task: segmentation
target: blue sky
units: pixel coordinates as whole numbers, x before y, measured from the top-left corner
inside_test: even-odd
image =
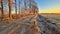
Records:
[[[44,9],[55,8],[60,8],[60,0],[36,0],[37,4],[39,8],[40,9]]]
[[[48,12],[51,13],[51,12],[55,12],[56,13],[58,11],[58,13],[60,13],[60,0],[35,0],[40,11],[42,13],[42,12],[47,12],[48,13]],[[5,7],[6,9],[5,10],[7,10],[8,9],[8,7],[7,8]],[[18,0],[17,0],[17,5],[18,5]],[[12,11],[14,11],[15,12],[14,8],[13,9]],[[23,5],[23,2],[21,6]],[[19,8],[18,8],[18,11],[19,11]],[[19,6],[16,6],[19,7]],[[13,7],[15,7],[13,6]],[[21,2],[22,2],[22,1]],[[7,5],[8,6],[8,5]]]

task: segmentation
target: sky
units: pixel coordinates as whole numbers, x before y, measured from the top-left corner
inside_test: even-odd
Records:
[[[39,9],[39,12],[38,13],[60,13],[60,0],[35,0]],[[8,9],[8,5],[7,6],[5,6],[5,10],[7,10]],[[13,12],[15,13],[15,9],[13,8]],[[18,0],[17,0],[17,4],[18,4]],[[18,6],[18,7],[20,7]],[[19,10],[19,8],[18,9]],[[23,4],[22,4],[23,5]],[[13,6],[14,7],[14,6]],[[6,7],[7,7],[7,8]]]
[[[60,13],[60,0],[36,0],[39,10],[39,13]]]

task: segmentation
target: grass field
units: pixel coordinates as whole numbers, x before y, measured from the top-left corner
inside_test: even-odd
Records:
[[[60,28],[60,14],[56,14],[50,13],[52,14],[44,13],[39,14],[47,18],[48,18],[57,23]]]

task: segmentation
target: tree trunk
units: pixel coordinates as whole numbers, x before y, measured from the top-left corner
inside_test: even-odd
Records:
[[[25,9],[27,6],[26,5],[26,1],[28,0],[24,0],[24,5]]]
[[[20,0],[19,1],[19,16],[21,12],[20,11]]]
[[[16,17],[17,19],[17,3],[16,2],[18,1],[15,0],[15,5]]]
[[[12,19],[12,4],[11,0],[8,0],[9,10],[9,21],[13,20]]]
[[[29,0],[29,7],[31,10],[31,0]]]
[[[4,18],[4,14],[3,7],[3,0],[1,0],[1,9],[2,19]]]

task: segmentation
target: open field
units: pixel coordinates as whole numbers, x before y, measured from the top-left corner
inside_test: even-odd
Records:
[[[39,14],[45,17],[51,19],[49,18],[54,19],[60,21],[60,14],[54,14],[42,13],[44,14]]]
[[[45,13],[41,13],[40,15],[50,18],[60,18],[60,14],[56,14],[50,13],[52,14]]]
[[[60,28],[60,14],[56,14],[50,13],[52,14],[44,13],[39,14],[50,19],[53,21],[55,21],[59,26]]]

